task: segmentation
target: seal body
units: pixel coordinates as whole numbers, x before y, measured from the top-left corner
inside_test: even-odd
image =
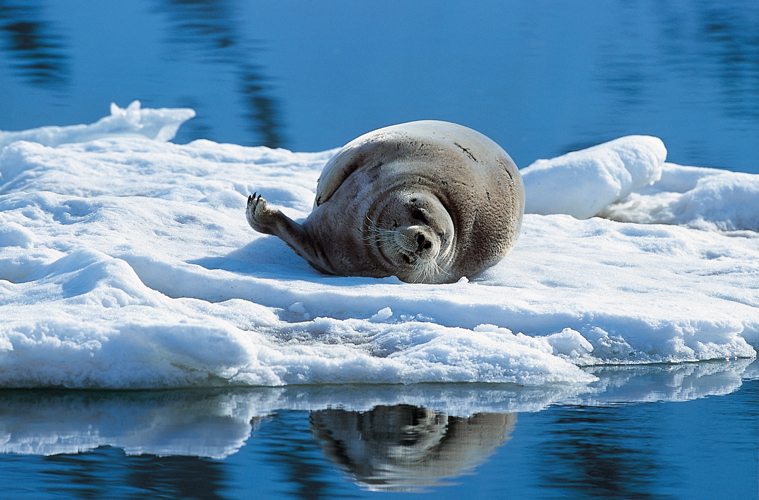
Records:
[[[415,491],[435,485],[446,484],[444,480],[470,472],[482,463],[509,439],[517,420],[516,414],[477,413],[468,417],[457,417],[422,407],[401,404],[392,406],[377,406],[366,412],[331,409],[312,411],[309,416],[311,434],[329,460],[349,474],[356,482],[374,490],[385,491]]]
[[[271,209],[260,195],[249,196],[246,214],[250,225],[259,232],[278,236],[316,269],[327,274],[376,277],[396,276],[405,282],[446,283],[474,275],[502,259],[513,247],[519,234],[525,201],[523,184],[516,165],[503,149],[487,137],[464,126],[438,121],[417,121],[379,129],[351,141],[327,162],[319,179],[313,211],[301,225],[293,221],[279,211]]]

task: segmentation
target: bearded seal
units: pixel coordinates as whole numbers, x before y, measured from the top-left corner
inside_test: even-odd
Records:
[[[514,246],[520,231],[525,201],[523,182],[516,166],[508,154],[489,138],[467,127],[443,121],[417,121],[386,127],[366,134],[348,143],[327,162],[318,181],[314,209],[302,224],[298,224],[279,211],[270,208],[260,194],[249,196],[246,211],[247,220],[256,231],[278,236],[319,272],[332,275],[378,277],[396,276],[404,282],[447,283],[474,275],[501,260]]]
[[[366,412],[331,409],[312,411],[309,416],[311,435],[320,445],[327,458],[350,475],[361,487],[376,491],[419,491],[431,486],[442,486],[448,484],[447,479],[471,473],[509,439],[517,420],[517,414],[477,413],[468,417],[458,417],[427,408],[401,404],[393,406],[377,406]]]

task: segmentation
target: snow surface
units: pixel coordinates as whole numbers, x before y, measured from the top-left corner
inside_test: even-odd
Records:
[[[614,364],[682,363],[701,360],[754,357],[759,342],[759,176],[666,164],[664,145],[656,138],[631,136],[551,160],[542,160],[523,170],[530,213],[525,215],[521,236],[514,250],[500,263],[475,278],[448,285],[405,284],[396,279],[345,278],[319,275],[277,238],[255,233],[243,215],[247,196],[256,190],[294,219],[305,218],[310,211],[320,170],[334,152],[306,153],[196,141],[183,146],[168,142],[192,110],[142,110],[138,102],[88,126],[46,128],[0,134],[0,387],[169,388],[198,386],[450,382],[512,383],[530,387],[566,383],[572,392],[599,382],[596,366]]]
[[[549,160],[538,160],[521,171],[527,192],[525,212],[545,215],[552,214],[568,214],[580,219],[585,219],[596,215],[604,208],[640,188],[658,181],[661,176],[661,167],[666,157],[666,149],[661,139],[645,136],[627,136],[584,150],[574,152]]]

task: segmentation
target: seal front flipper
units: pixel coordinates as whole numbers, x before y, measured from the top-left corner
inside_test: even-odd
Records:
[[[332,274],[321,261],[318,254],[324,254],[316,249],[310,236],[304,227],[291,219],[280,211],[269,208],[265,199],[260,195],[255,193],[247,199],[246,218],[252,228],[261,233],[277,236],[295,251],[298,255],[306,260],[313,267],[324,274]]]
[[[277,212],[268,208],[265,199],[256,193],[248,198],[246,210],[246,218],[252,228],[259,232],[266,234],[276,234],[273,228],[276,226]]]

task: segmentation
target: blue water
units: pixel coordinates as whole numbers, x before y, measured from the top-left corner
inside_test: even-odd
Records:
[[[176,143],[202,138],[246,145],[267,144],[302,152],[336,148],[368,130],[407,120],[433,118],[459,122],[488,134],[508,151],[519,166],[628,134],[650,134],[664,139],[671,162],[759,173],[759,4],[755,1],[540,1],[530,2],[374,1],[370,2],[230,1],[0,0],[0,130],[22,130],[40,126],[91,123],[108,114],[111,101],[124,107],[137,98],[146,107],[193,107],[198,116],[180,129]],[[273,498],[398,497],[397,493],[368,490],[366,474],[388,466],[386,442],[423,443],[434,431],[407,433],[399,421],[445,423],[445,431],[429,468],[449,464],[451,472],[413,494],[450,498],[757,498],[759,380],[749,377],[737,388],[685,402],[558,403],[533,411],[450,419],[421,405],[380,407],[369,411],[278,409],[232,430],[245,444],[223,458],[150,452],[164,440],[193,446],[222,439],[219,421],[205,423],[197,405],[217,404],[218,391],[111,393],[51,391],[0,391],[0,445],[21,435],[32,444],[106,430],[91,426],[104,421],[119,439],[97,438],[98,448],[60,454],[21,449],[0,455],[0,498]],[[470,469],[461,468],[466,432],[491,432],[497,423],[506,430]],[[165,414],[170,435],[151,433],[152,427],[138,425],[146,407]],[[651,397],[682,392],[667,379],[654,379]],[[355,429],[372,421],[378,435],[353,439]],[[351,447],[367,445],[367,455],[354,454]],[[486,401],[491,389],[471,388]],[[520,404],[531,397],[511,388]],[[319,389],[303,388],[306,400]]]
[[[374,128],[415,119],[436,118],[462,123],[487,134],[507,150],[519,166],[624,135],[647,134],[662,137],[673,163],[759,173],[759,4],[755,0],[627,1],[622,0],[505,2],[403,1],[396,0],[308,2],[294,1],[80,0],[54,1],[3,0],[0,11],[0,130],[18,130],[41,126],[90,123],[106,115],[111,101],[123,107],[138,98],[145,107],[193,107],[198,116],[179,131],[177,143],[202,138],[247,145],[266,144],[301,151],[319,151],[337,147]]]
[[[48,455],[15,453],[0,454],[0,499],[166,498],[217,499],[258,498],[377,498],[420,497],[462,499],[476,498],[753,499],[757,493],[759,398],[759,379],[744,379],[740,387],[726,396],[710,396],[686,402],[649,402],[596,405],[552,404],[540,411],[479,413],[468,417],[451,417],[413,405],[378,406],[362,413],[332,407],[314,411],[275,410],[253,418],[239,436],[229,417],[210,416],[230,394],[263,402],[281,389],[132,392],[0,391],[0,439],[17,447],[59,444],[78,435],[113,433],[131,446],[201,446],[239,438],[244,444],[226,457],[215,459],[192,455],[130,452],[102,437],[98,448],[81,452]],[[522,388],[482,387],[471,389],[483,399],[502,389],[510,392],[514,401],[520,400]],[[303,387],[296,390],[303,401],[318,397],[320,389]],[[540,397],[540,391],[531,390],[530,397]],[[41,418],[53,407],[56,414]],[[101,425],[105,414],[110,425]]]

